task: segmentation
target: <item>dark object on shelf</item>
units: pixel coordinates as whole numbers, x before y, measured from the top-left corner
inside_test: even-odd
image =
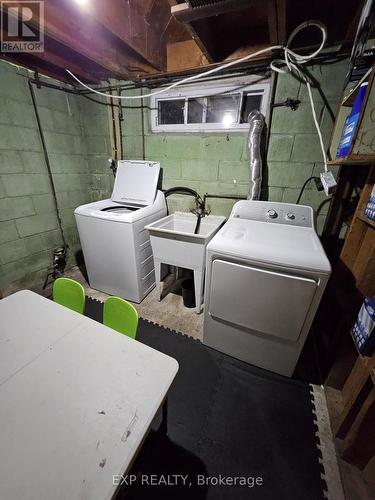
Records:
[[[196,305],[194,287],[194,282],[192,278],[188,278],[190,279],[185,279],[181,284],[182,290],[182,294],[184,306],[188,308],[194,308]]]
[[[373,44],[375,36],[375,15],[374,0],[367,0],[364,4],[361,17],[359,22],[355,40],[353,46],[348,74],[347,74],[345,86],[346,86],[348,82],[358,81],[362,78],[375,62],[375,52]]]
[[[373,353],[375,349],[375,297],[366,297],[360,310],[356,322],[351,331],[354,340],[359,351],[362,355],[370,357]]]
[[[371,192],[370,197],[364,210],[364,216],[373,221],[375,221],[375,184]]]

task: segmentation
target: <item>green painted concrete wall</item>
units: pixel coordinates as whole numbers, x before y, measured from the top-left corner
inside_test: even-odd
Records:
[[[27,82],[28,71],[0,61],[0,293],[5,294],[21,288],[40,285],[45,277],[47,267],[51,265],[52,250],[62,242]],[[106,162],[111,153],[108,114],[104,99],[98,96],[87,98],[43,88],[35,91],[43,127],[65,233],[70,247],[69,266],[75,265],[80,245],[73,212],[78,205],[110,196],[114,180]],[[122,135],[125,158],[159,160],[163,169],[163,189],[179,185],[192,187],[200,193],[231,194],[246,195],[249,183],[249,164],[246,133],[214,134],[191,133],[187,134],[152,134],[149,125],[149,108],[142,110],[140,101],[123,101]],[[262,198],[277,201],[295,202],[303,182],[312,174],[318,175],[322,168],[321,155],[310,112],[306,88],[290,76],[281,75],[278,79],[275,102],[283,101],[288,97],[302,100],[297,112],[284,107],[274,109],[271,127],[269,148],[264,168]],[[326,103],[318,91],[314,90],[317,112],[326,144],[328,144],[332,124],[327,105],[335,114],[348,62],[344,61],[332,65],[316,66],[308,68],[320,84]],[[328,206],[326,196],[317,192],[311,182],[302,199],[302,203],[310,204],[317,212],[318,231],[322,228]],[[211,213],[228,215],[234,202],[226,200],[210,200]],[[169,197],[170,210],[188,210],[192,205],[192,199],[182,196]]]
[[[145,108],[144,115],[145,130],[144,145],[144,155],[146,159],[160,161],[163,169],[163,189],[182,184],[195,189],[202,195],[207,192],[217,194],[230,194],[247,195],[249,183],[249,160],[247,148],[247,134],[239,132],[226,134],[218,133],[205,134],[195,133],[182,134],[178,133],[151,133],[149,123],[149,110]],[[322,169],[321,152],[311,113],[306,86],[289,75],[280,75],[277,82],[275,102],[283,102],[287,97],[302,100],[297,112],[285,107],[274,108],[271,126],[269,147],[264,169],[262,199],[268,199],[273,201],[296,202],[300,189],[306,179],[312,175],[318,175]],[[319,82],[324,98],[315,88],[313,92],[317,113],[322,130],[325,144],[328,145],[333,123],[328,110],[329,105],[335,115],[341,94],[347,67],[347,60],[329,65],[315,65],[308,68],[313,77]],[[126,158],[141,159],[143,155],[142,124],[138,101],[125,101],[124,154]],[[309,183],[301,202],[312,206],[316,210],[318,231],[321,232],[329,204],[324,194],[316,191],[314,183]],[[211,213],[228,215],[235,201],[228,200],[210,200]],[[169,199],[170,210],[187,210],[191,205],[191,200],[187,197],[175,195]]]
[[[27,81],[31,73],[1,61],[0,66],[0,292],[4,295],[18,289],[41,284],[46,276],[46,270],[51,264],[53,248],[62,243],[50,185]],[[76,264],[75,257],[80,248],[73,212],[78,205],[107,196],[110,191],[111,180],[106,161],[110,153],[107,108],[84,98],[45,88],[35,89],[35,93],[56,188],[58,204],[67,241],[70,247],[69,256],[69,266]]]

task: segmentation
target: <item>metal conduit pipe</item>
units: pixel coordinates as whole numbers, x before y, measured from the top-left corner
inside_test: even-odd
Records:
[[[248,121],[250,125],[248,140],[248,144],[250,163],[250,181],[249,192],[246,199],[252,200],[256,200],[260,199],[262,178],[262,167],[261,146],[262,134],[265,122],[265,119],[262,113],[257,110],[254,110],[249,113]]]

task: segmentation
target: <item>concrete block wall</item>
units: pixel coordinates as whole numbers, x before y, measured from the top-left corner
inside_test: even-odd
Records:
[[[17,289],[41,284],[51,263],[52,249],[61,243],[55,208],[27,83],[28,72],[4,62],[0,62],[0,292],[5,294]],[[111,154],[108,113],[104,99],[98,96],[82,97],[43,88],[35,91],[57,193],[57,200],[70,250],[69,266],[75,264],[75,257],[80,248],[73,212],[78,205],[110,196],[114,179],[106,161]],[[180,185],[192,187],[202,195],[206,193],[246,195],[249,185],[247,133],[209,134],[151,133],[149,123],[149,108],[144,109],[142,122],[141,101],[123,101],[122,133],[124,158],[157,160],[161,162],[163,173],[162,188]],[[285,107],[275,108],[271,125],[270,140],[264,171],[262,198],[277,201],[295,202],[303,182],[311,175],[318,175],[322,168],[318,139],[312,121],[306,88],[290,76],[281,75],[278,79],[275,102],[284,101],[287,97],[301,99],[301,104],[297,112]],[[317,90],[313,91],[318,115],[326,144],[328,144],[332,123],[328,105],[335,114],[347,65],[347,60],[331,65],[313,66],[308,69],[320,83],[324,98]],[[328,205],[325,195],[317,192],[311,182],[300,202],[312,205],[317,212],[318,230],[322,229]],[[230,200],[209,200],[209,206],[214,214],[228,215],[234,202]],[[170,210],[188,210],[192,205],[192,200],[184,196],[169,197]]]
[[[88,97],[79,97],[79,105],[85,148],[85,155],[90,175],[89,188],[89,201],[94,201],[110,197],[113,185],[113,174],[109,167],[108,160],[112,155],[111,146],[111,141],[109,133],[109,115],[106,98],[97,95]]]
[[[18,289],[42,284],[52,260],[52,249],[62,243],[50,183],[44,158],[27,81],[30,72],[0,61],[0,292],[4,295]],[[107,113],[106,108],[90,102],[88,107],[80,97],[45,88],[35,89],[36,98],[43,128],[57,195],[57,200],[67,241],[70,247],[69,256],[69,266],[75,264],[75,258],[80,246],[73,213],[77,206],[95,199],[108,192],[109,174],[96,179],[100,153],[106,158],[111,153],[108,149],[108,121],[98,133],[98,140],[92,128],[98,124],[100,114]],[[102,171],[108,170],[105,162]]]
[[[130,110],[124,110],[125,119],[124,130],[124,153],[126,158],[142,159],[143,153],[146,159],[160,161],[163,169],[163,188],[181,185],[190,187],[198,191],[201,195],[205,193],[246,195],[249,187],[249,160],[247,148],[247,133],[208,134],[200,133],[151,133],[149,109],[145,108],[144,113],[145,134],[143,151],[141,117],[138,110],[139,101],[125,101]],[[296,112],[286,107],[274,107],[271,125],[269,146],[264,171],[262,198],[273,201],[296,202],[300,190],[305,180],[312,175],[318,175],[322,169],[322,161],[320,148],[311,113],[306,86],[289,75],[280,75],[277,82],[275,102],[281,102],[288,98],[298,99],[302,102]],[[328,145],[333,123],[328,106],[335,115],[341,94],[348,62],[345,60],[334,64],[309,66],[308,70],[320,84],[323,96],[317,89],[313,89],[317,115],[322,129],[325,144]],[[317,214],[318,232],[322,230],[329,202],[324,194],[316,191],[314,183],[310,182],[300,202],[313,206]],[[214,214],[228,215],[235,201],[209,199],[209,207]],[[173,195],[168,201],[170,210],[188,210],[192,205],[192,200],[185,196]]]
[[[311,108],[306,85],[289,75],[279,75],[275,95],[275,102],[281,102],[288,98],[299,99],[301,103],[298,110],[294,111],[286,107],[275,107],[273,111],[267,160],[267,178],[268,196],[270,200],[295,203],[305,180],[312,175],[317,176],[323,171],[322,157],[318,138],[312,117]],[[328,147],[333,126],[330,110],[335,117],[338,108],[348,64],[348,59],[332,64],[307,66],[308,71],[316,81],[320,83],[321,93],[317,88],[313,88],[313,95],[316,111],[326,148]],[[299,203],[313,206],[317,216],[317,229],[321,234],[329,205],[329,200],[323,192],[318,192],[315,187],[313,180],[308,185]],[[336,176],[338,167],[330,167]]]
[[[122,125],[123,159],[143,159],[144,151],[143,152],[144,140],[142,122],[142,103],[141,99],[127,100],[126,99],[121,101],[123,118]],[[128,90],[122,93],[127,96],[134,96],[141,95],[141,91],[136,89],[134,90]],[[144,116],[145,120],[148,120],[148,112],[147,108],[144,112]],[[128,84],[131,82],[120,82],[123,84]]]
[[[145,159],[160,161],[163,171],[162,185],[164,189],[176,186],[186,186],[196,190],[202,197],[205,193],[220,194],[246,195],[249,187],[249,161],[247,146],[247,133],[191,133],[187,134],[173,133],[151,133],[149,113],[145,117]],[[194,202],[191,197],[180,195],[173,195],[168,198],[168,205],[171,212],[178,210],[186,211],[193,207]],[[207,205],[213,214],[228,215],[234,202],[230,200],[210,199]]]

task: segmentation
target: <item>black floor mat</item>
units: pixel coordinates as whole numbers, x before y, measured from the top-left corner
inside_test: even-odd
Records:
[[[180,369],[170,391],[168,399],[168,439],[155,429],[151,431],[138,455],[130,473],[139,477],[131,487],[124,485],[117,498],[136,499],[142,498],[235,500],[249,499],[284,500],[322,500],[325,485],[321,477],[322,470],[320,465],[310,388],[307,383],[285,378],[254,367],[208,348],[198,341],[141,319],[137,339],[146,344],[177,359]],[[86,315],[101,322],[103,306],[100,302],[88,299]],[[167,480],[178,485],[173,486],[155,485]],[[186,476],[186,486],[182,485],[184,479],[171,477],[179,474]],[[208,477],[212,478],[209,484],[200,484]],[[218,484],[223,478],[227,481],[226,485]],[[260,484],[253,484],[258,476]],[[148,485],[152,480],[154,485]]]

